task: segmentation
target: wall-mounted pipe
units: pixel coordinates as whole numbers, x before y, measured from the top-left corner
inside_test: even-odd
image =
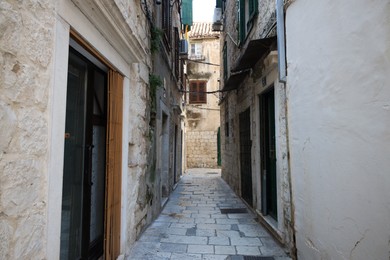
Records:
[[[285,35],[284,14],[284,0],[276,0],[276,7],[277,29],[277,41],[278,57],[279,79],[280,82],[286,83],[286,78],[287,74],[286,67],[286,61],[285,40]]]

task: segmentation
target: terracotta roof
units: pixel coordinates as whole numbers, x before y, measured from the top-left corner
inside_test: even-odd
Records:
[[[194,22],[192,26],[191,25],[191,30],[188,34],[189,38],[207,38],[211,37],[214,38],[218,38],[220,34],[219,32],[213,32],[212,29],[212,23],[200,22]]]

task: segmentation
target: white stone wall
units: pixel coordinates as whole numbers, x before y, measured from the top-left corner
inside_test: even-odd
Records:
[[[0,259],[57,259],[59,255],[60,239],[63,157],[66,99],[66,82],[70,28],[82,36],[91,46],[124,75],[124,92],[122,165],[121,253],[125,254],[142,230],[158,212],[148,204],[136,199],[146,193],[147,171],[147,155],[150,143],[149,134],[149,95],[148,84],[151,62],[149,47],[149,28],[138,1],[81,1],[61,0],[57,1],[41,0],[27,1],[0,1],[0,8],[0,181]],[[94,8],[82,9],[93,4]],[[153,7],[152,1],[148,1],[149,7]],[[160,204],[156,198],[155,203]]]
[[[295,222],[298,259],[390,259],[390,238],[390,173],[390,90],[389,86],[390,64],[390,1],[375,0],[369,1],[357,0],[337,1],[327,0],[323,1],[297,0],[288,7],[286,17],[286,30],[288,77],[287,91],[291,169],[293,180],[293,198],[295,206]]]
[[[49,140],[49,114],[51,67],[53,63],[54,27],[54,4],[47,0],[39,1],[0,1],[0,131],[1,135],[0,148],[0,259],[41,259],[45,257],[47,205],[47,179],[49,174],[47,164]]]
[[[187,132],[186,139],[186,146],[187,150],[186,154],[187,158],[187,168],[213,168],[217,167],[217,131],[193,131]]]

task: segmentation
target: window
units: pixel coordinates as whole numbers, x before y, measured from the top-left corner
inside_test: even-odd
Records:
[[[226,0],[216,0],[216,8],[221,8],[223,14],[224,10],[225,12],[226,4]]]
[[[197,60],[202,60],[204,58],[202,54],[202,44],[200,43],[191,43],[191,46],[190,59]]]
[[[163,38],[165,46],[166,45],[168,49],[170,49],[171,43],[171,34],[172,22],[170,8],[169,1],[162,1],[162,28],[164,33]]]
[[[240,42],[244,42],[248,33],[251,29],[253,26],[253,22],[255,17],[258,12],[258,0],[237,0],[239,1],[238,6],[238,17],[239,27],[238,25],[239,31],[239,38]]]
[[[207,90],[206,86],[207,82],[205,81],[192,81],[191,83],[190,81],[190,86],[189,103],[192,104],[202,104],[207,103],[207,96],[206,92]]]
[[[179,65],[179,43],[180,45],[179,31],[177,27],[174,28],[174,33],[175,37],[174,40],[175,40],[174,44],[175,48],[175,55],[174,60],[175,64],[175,75],[177,78],[178,79],[180,75],[179,74],[180,70]]]

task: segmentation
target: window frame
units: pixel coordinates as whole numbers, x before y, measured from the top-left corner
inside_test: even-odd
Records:
[[[161,7],[161,15],[162,21],[161,19],[162,24],[163,36],[163,41],[169,52],[171,48],[171,43],[172,25],[171,8],[169,2],[170,1],[162,1]]]

